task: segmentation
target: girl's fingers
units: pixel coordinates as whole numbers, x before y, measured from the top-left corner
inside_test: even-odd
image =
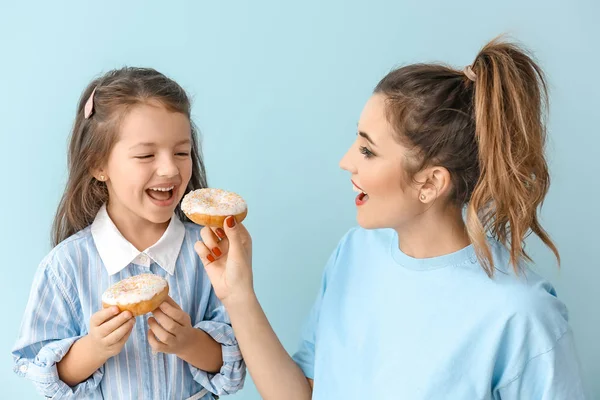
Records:
[[[106,336],[105,341],[110,345],[120,342],[123,338],[131,332],[135,323],[135,318],[131,318],[123,324]]]
[[[128,311],[124,311],[111,319],[103,323],[98,327],[100,333],[102,337],[106,337],[116,330],[120,327],[127,323],[129,320],[133,319],[132,313]]]
[[[175,337],[165,329],[157,322],[155,318],[151,317],[147,319],[150,330],[154,333],[154,336],[161,342],[165,344],[169,344]]]
[[[110,320],[119,314],[119,308],[116,306],[111,306],[102,309],[92,315],[90,319],[90,327],[98,327]]]

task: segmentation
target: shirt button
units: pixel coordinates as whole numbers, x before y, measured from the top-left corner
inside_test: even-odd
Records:
[[[19,369],[21,371],[19,372],[26,373],[28,369],[27,365],[21,365]]]
[[[146,255],[142,254],[140,256],[140,261],[145,264],[148,262],[148,257]]]

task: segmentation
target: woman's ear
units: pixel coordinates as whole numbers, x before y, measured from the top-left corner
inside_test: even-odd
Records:
[[[427,168],[419,173],[417,181],[419,182],[423,182],[418,192],[418,200],[424,204],[431,204],[441,197],[443,197],[449,193],[451,189],[451,177],[449,171],[443,167],[435,166],[433,167]]]

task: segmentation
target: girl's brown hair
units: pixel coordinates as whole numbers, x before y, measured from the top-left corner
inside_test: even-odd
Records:
[[[110,152],[118,137],[120,123],[131,109],[139,104],[158,103],[170,111],[181,113],[190,118],[192,145],[191,157],[193,165],[191,179],[185,192],[207,187],[207,180],[196,128],[191,120],[190,101],[186,93],[180,85],[154,69],[126,67],[110,71],[101,77],[92,81],[83,92],[78,104],[76,117],[70,139],[68,154],[68,179],[65,190],[57,210],[52,229],[52,241],[53,247],[73,234],[91,224],[100,208],[109,198],[106,184],[97,180],[92,175],[92,171],[107,161]],[[84,115],[84,106],[94,89],[93,106],[93,113],[87,120]],[[176,212],[183,221],[187,219],[178,206]]]
[[[520,259],[531,260],[524,248],[524,239],[532,231],[553,251],[560,263],[559,252],[538,220],[538,211],[548,190],[550,181],[547,163],[544,154],[546,135],[545,119],[548,103],[547,85],[542,70],[525,50],[515,44],[497,38],[482,48],[467,73],[439,64],[416,64],[394,70],[380,81],[374,92],[386,95],[388,117],[395,129],[399,142],[415,150],[415,162],[407,163],[408,173],[412,175],[425,167],[435,165],[445,167],[450,173],[453,184],[451,199],[456,205],[467,208],[466,223],[467,231],[482,265],[488,275],[493,277],[494,265],[487,236],[491,236],[510,249],[510,263],[517,272]]]

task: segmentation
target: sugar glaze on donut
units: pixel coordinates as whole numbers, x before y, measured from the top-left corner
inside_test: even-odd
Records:
[[[237,222],[241,222],[247,216],[247,205],[244,199],[236,193],[214,188],[205,188],[192,191],[184,196],[181,205],[182,211],[194,222],[202,226],[222,227],[225,219],[229,216],[234,216]]]
[[[154,310],[167,298],[169,289],[168,283],[165,279],[158,275],[147,273],[123,279],[110,287],[102,294],[102,303],[104,308],[113,306],[117,306],[121,312],[128,310],[135,316],[143,315]]]

